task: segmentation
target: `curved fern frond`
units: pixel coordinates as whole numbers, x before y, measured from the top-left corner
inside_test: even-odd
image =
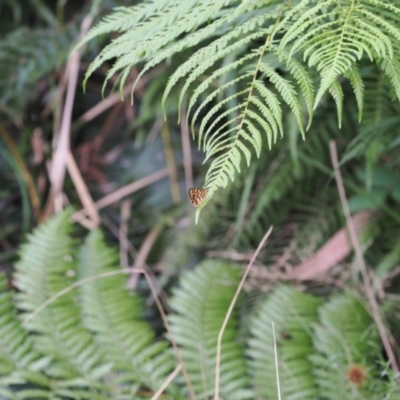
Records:
[[[280,44],[280,51],[291,45],[290,56],[301,50],[310,67],[314,65],[321,76],[320,86],[316,96],[314,108],[316,107],[327,90],[332,88],[339,76],[344,75],[350,71],[355,72],[357,63],[366,53],[371,60],[383,60],[389,76],[397,81],[400,76],[399,71],[394,62],[393,51],[400,37],[400,8],[396,5],[383,1],[376,0],[344,1],[329,0],[316,2],[308,0],[303,0],[292,9],[281,23],[281,28],[286,27],[287,31]],[[359,81],[353,76],[352,83],[355,87],[355,94],[359,104],[362,88]],[[337,86],[333,88],[337,95],[335,100],[339,105]]]
[[[309,399],[317,398],[318,393],[316,383],[311,374],[314,365],[307,358],[313,351],[312,338],[313,334],[311,324],[317,320],[317,313],[321,300],[292,288],[281,285],[266,300],[254,316],[251,322],[250,331],[252,336],[249,340],[247,353],[250,357],[249,366],[257,398],[268,399],[277,399],[277,391],[274,345],[272,322],[275,326],[278,357],[278,364],[282,395],[287,400]]]
[[[187,117],[191,117],[192,134],[196,131],[199,119],[202,118],[198,132],[198,144],[206,153],[205,161],[212,160],[203,186],[208,189],[208,197],[197,210],[196,217],[218,188],[225,187],[241,169],[242,158],[249,165],[254,151],[260,157],[262,142],[266,136],[269,148],[285,130],[282,116],[287,110],[291,121],[293,116],[304,139],[304,126],[310,127],[315,110],[328,90],[335,101],[340,127],[343,119],[344,97],[347,87],[342,85],[343,77],[348,79],[354,93],[361,121],[364,105],[364,62],[374,62],[383,71],[390,83],[396,96],[400,99],[400,4],[380,0],[300,0],[296,2],[272,1],[195,0],[185,1],[164,0],[157,5],[150,3],[126,9],[121,8],[93,29],[87,39],[113,30],[123,33],[103,50],[87,71],[86,78],[104,61],[116,60],[106,76],[106,82],[115,73],[119,73],[121,90],[133,64],[146,63],[139,77],[149,69],[178,53],[184,53],[187,58],[170,77],[162,99],[163,106],[176,86],[182,82],[178,103],[179,110],[187,96],[189,101]],[[319,86],[314,96],[315,81],[319,79]],[[260,46],[261,37],[266,43]]]
[[[202,399],[210,398],[213,394],[215,375],[215,364],[217,340],[224,318],[237,287],[239,280],[239,270],[223,263],[208,261],[201,264],[195,270],[184,275],[181,281],[181,287],[175,290],[170,302],[173,309],[176,313],[169,316],[171,327],[171,333],[178,345],[195,392]],[[247,388],[248,382],[243,347],[234,339],[238,336],[236,326],[238,322],[236,312],[230,319],[224,333],[221,352],[220,389],[221,398],[234,400],[255,398]]]
[[[154,334],[149,325],[140,320],[142,308],[140,299],[135,295],[129,295],[125,288],[126,279],[122,274],[104,279],[98,279],[81,286],[80,291],[82,299],[83,325],[95,333],[95,339],[99,346],[104,349],[106,358],[114,362],[114,370],[120,375],[118,379],[126,385],[130,384],[129,391],[130,395],[134,395],[136,390],[143,385],[156,391],[172,371],[175,363],[171,353],[165,349],[169,346],[164,340],[154,343]],[[82,278],[93,276],[115,270],[118,260],[118,254],[113,250],[107,247],[99,230],[95,230],[87,238],[79,253],[79,271]],[[171,395],[171,399],[177,399],[181,397],[176,387],[169,385],[168,390]]]
[[[26,327],[31,331],[36,333],[33,337],[36,349],[51,358],[52,362],[47,369],[47,373],[51,376],[70,380],[70,385],[90,388],[94,396],[102,398],[101,391],[104,387],[99,381],[111,368],[110,364],[103,363],[101,350],[94,345],[91,333],[80,326],[80,320],[79,309],[75,302],[74,294],[70,292],[52,303],[40,313],[26,323]],[[21,260],[16,264],[15,284],[21,292],[15,296],[18,307],[25,312],[21,315],[26,316],[33,312],[47,300],[54,295],[71,284],[71,276],[75,276],[75,251],[72,240],[68,234],[71,229],[70,212],[63,212],[37,228],[29,238],[29,242],[21,247]]]
[[[105,47],[92,63],[88,69],[85,80],[105,61],[117,58],[116,62],[107,74],[105,84],[117,72],[122,72],[121,88],[124,84],[128,73],[132,66],[143,60],[149,60],[172,43],[179,36],[195,29],[208,21],[213,20],[223,7],[228,5],[232,0],[223,2],[208,0],[181,0],[172,2],[164,3],[162,12],[147,14],[146,21],[129,29],[109,45]],[[192,45],[196,44],[211,34],[216,30],[221,23],[216,23],[213,27],[202,34],[197,33]],[[183,49],[179,46],[173,46],[160,61]]]

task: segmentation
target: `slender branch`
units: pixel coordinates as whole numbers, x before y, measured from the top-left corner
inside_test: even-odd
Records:
[[[227,312],[220,331],[219,330],[217,345],[216,365],[215,382],[215,387],[214,400],[219,400],[220,371],[221,352],[222,342],[222,338],[228,322],[239,295],[243,287],[245,281],[248,275],[253,264],[261,250],[264,246],[268,238],[272,231],[273,227],[271,226],[266,233],[261,241],[245,271],[243,275],[239,285],[231,302],[229,308]]]
[[[342,206],[343,211],[345,216],[351,242],[354,249],[358,266],[364,283],[365,289],[375,323],[376,323],[384,348],[394,371],[399,372],[399,370],[394,353],[389,341],[388,336],[387,329],[383,323],[380,313],[377,301],[375,297],[367,269],[358,240],[355,228],[352,220],[348,203],[340,171],[336,145],[335,141],[330,141],[330,149],[331,159],[335,174],[335,177]]]

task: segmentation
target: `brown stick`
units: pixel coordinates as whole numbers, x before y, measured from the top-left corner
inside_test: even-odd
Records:
[[[163,178],[167,177],[170,173],[170,168],[165,168],[155,172],[140,179],[117,190],[97,201],[95,205],[98,210],[116,202],[129,195]],[[85,215],[85,210],[80,210],[72,215],[72,221],[77,222]]]
[[[392,367],[395,372],[399,372],[394,353],[389,341],[388,336],[387,329],[384,325],[381,317],[377,301],[375,297],[366,266],[364,261],[354,225],[352,220],[348,203],[339,167],[336,144],[333,140],[330,143],[330,149],[331,159],[335,174],[335,177],[344,214],[352,245],[354,249],[358,266],[364,283],[367,296],[371,309],[373,318],[376,324],[384,347]]]
[[[136,286],[137,282],[138,273],[135,271],[139,271],[144,267],[147,257],[149,253],[160,233],[162,229],[163,224],[159,223],[149,232],[144,240],[142,245],[138,252],[132,269],[132,273],[129,280],[127,284],[127,288],[132,290]]]

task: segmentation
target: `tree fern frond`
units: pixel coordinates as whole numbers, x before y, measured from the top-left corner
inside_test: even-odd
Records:
[[[211,19],[214,19],[222,7],[229,4],[229,1],[194,0],[188,1],[184,1],[180,0],[177,5],[176,2],[170,2],[170,7],[166,8],[163,13],[131,29],[113,41],[110,45],[106,46],[89,67],[86,76],[87,77],[104,62],[117,57],[117,60],[107,73],[105,84],[116,72],[129,70],[134,65],[142,60],[151,59],[155,54],[181,35],[194,29]],[[126,82],[121,79],[121,86]]]
[[[75,303],[74,294],[70,292],[52,303],[40,313],[26,323],[27,328],[37,334],[33,336],[36,349],[53,360],[47,371],[49,375],[70,380],[71,384],[78,381],[80,386],[86,386],[92,389],[103,387],[98,380],[111,369],[111,365],[103,363],[101,352],[93,343],[91,334],[86,329],[79,327],[79,309]],[[23,317],[33,312],[47,300],[61,290],[66,288],[71,282],[70,276],[75,274],[75,252],[72,239],[67,235],[71,229],[70,212],[65,212],[58,215],[39,227],[29,238],[28,243],[22,246],[20,261],[16,264],[15,283],[21,292],[15,296],[18,307],[24,311]]]
[[[398,100],[400,100],[400,63],[399,59],[400,55],[400,48],[398,51],[396,48],[395,56],[391,59],[387,58],[381,61],[381,67],[383,71],[389,80],[396,95]]]
[[[313,83],[307,70],[302,64],[293,57],[288,57],[288,55],[281,51],[280,56],[283,59],[295,81],[299,86],[307,106],[309,121],[306,129],[308,129],[311,125],[313,117],[313,108],[315,99],[314,96],[314,90]]]
[[[189,86],[197,78],[208,69],[214,65],[217,61],[228,55],[240,50],[245,51],[246,45],[259,38],[264,37],[271,32],[271,28],[264,29],[260,28],[267,18],[265,15],[253,19],[235,28],[229,33],[214,41],[209,45],[199,50],[178,68],[176,72],[172,75],[165,90],[163,97],[163,105],[168,95],[173,87],[179,80],[187,75],[191,71],[180,94],[180,105]],[[240,65],[245,61],[257,56],[254,51],[253,54],[245,55],[234,63],[231,64],[231,67],[227,66],[228,70],[216,70],[223,72],[214,76],[211,81],[232,69]],[[206,88],[205,86],[202,90],[203,92]],[[192,98],[197,96],[193,95]]]
[[[272,68],[265,63],[261,63],[260,70],[265,76],[269,78],[282,97],[289,106],[291,110],[294,114],[298,123],[299,128],[303,136],[305,135],[301,118],[302,116],[302,111],[297,96],[297,94],[292,84],[281,76]]]
[[[138,4],[131,7],[118,7],[114,8],[113,13],[104,17],[103,20],[90,29],[88,33],[76,47],[80,47],[97,36],[116,31],[117,32],[125,32],[133,28],[143,20],[153,16],[158,15],[164,11],[169,7],[171,7],[171,3],[167,0],[163,0],[155,2]]]
[[[215,53],[215,49],[226,54],[232,53],[233,49],[229,50],[227,49],[229,42],[238,37],[245,36],[240,40],[243,44],[263,35],[259,30],[253,31],[263,24],[269,15],[264,13],[262,16],[257,15],[244,22],[238,26],[233,25],[231,30],[227,32],[220,38],[214,41],[209,45],[202,48],[190,57],[188,61],[184,62],[170,78],[163,96],[162,104],[164,105],[170,91],[180,78],[183,78],[194,66],[204,60],[204,56],[210,60]],[[185,49],[193,47],[202,41],[217,33],[222,26],[231,25],[238,17],[242,17],[246,15],[246,10],[254,4],[245,1],[234,7],[228,11],[224,10],[224,14],[221,18],[217,19],[206,26],[194,32],[189,34],[177,42],[169,46],[162,50],[148,61],[136,80],[137,82],[143,74],[151,68],[175,54]],[[182,99],[185,91],[182,91],[181,95]],[[213,64],[209,62],[210,67]]]
[[[231,63],[220,68],[215,71],[203,82],[198,86],[189,99],[188,114],[188,118],[192,109],[200,95],[218,78],[242,65],[242,64],[255,58],[258,54],[249,54],[251,55],[246,55]],[[237,77],[227,82],[223,85],[219,87],[211,93],[205,98],[197,109],[192,119],[191,126],[192,133],[194,131],[194,126],[199,115],[205,106],[229,87],[237,84],[246,78],[250,78],[252,76],[252,72],[244,72]],[[247,88],[245,91],[240,91],[226,98],[223,103],[219,103],[218,106],[226,103],[232,99],[246,92]],[[203,130],[210,117],[208,117],[202,124],[203,128],[200,128],[200,134]],[[180,101],[183,101],[182,94],[189,87],[185,85],[181,92]],[[212,116],[215,111],[216,111],[221,107],[213,108],[214,112],[209,115]],[[187,83],[191,80],[192,76],[189,76]],[[201,141],[201,137],[199,133],[199,141]],[[198,70],[196,69],[196,75]]]
[[[324,94],[334,83],[337,78],[352,69],[354,71],[356,62],[360,60],[365,52],[373,60],[384,60],[389,63],[393,58],[393,49],[400,34],[398,23],[400,19],[400,8],[382,1],[370,0],[343,2],[338,2],[331,0],[321,1],[316,4],[307,0],[303,0],[289,12],[281,23],[281,27],[287,27],[287,31],[280,44],[281,51],[291,43],[292,47],[290,51],[291,56],[301,49],[310,66],[315,66],[321,76],[321,83],[315,99],[315,108]],[[396,16],[391,19],[379,17],[377,10],[390,10]],[[357,80],[353,80],[353,84],[357,84],[356,96],[361,89]],[[393,77],[398,75],[397,71],[391,69],[388,73]]]
[[[348,78],[353,89],[355,96],[359,113],[358,114],[358,118],[359,122],[362,120],[364,103],[364,83],[362,79],[358,69],[356,66],[352,66],[345,74],[346,78]]]
[[[169,316],[171,327],[171,334],[178,344],[196,394],[201,398],[206,398],[212,396],[214,389],[216,348],[218,333],[236,289],[239,279],[239,270],[229,265],[218,262],[207,261],[198,266],[195,271],[186,273],[181,280],[181,287],[175,290],[170,302],[175,313]],[[220,393],[223,399],[253,399],[252,393],[246,389],[248,382],[244,360],[244,350],[235,340],[237,333],[236,329],[237,317],[234,312],[228,323],[222,340],[220,382]]]
[[[374,146],[374,142],[385,136],[389,138],[394,137],[398,134],[399,118],[399,107],[398,103],[394,103],[390,91],[390,87],[383,72],[375,69],[366,72],[361,76],[365,87],[365,92],[364,96],[365,100],[364,109],[364,116],[359,128],[357,135],[352,139],[343,156],[341,162],[344,163],[355,157],[359,157],[365,154],[370,146]]]
[[[149,326],[144,322],[140,321],[142,307],[139,298],[135,295],[129,295],[124,288],[126,280],[121,274],[103,279],[99,279],[88,283],[80,287],[82,299],[83,322],[86,327],[95,333],[95,339],[104,350],[106,358],[114,362],[114,370],[119,372],[119,379],[126,385],[132,385],[137,389],[144,385],[156,391],[172,371],[175,361],[169,351],[166,350],[167,342],[154,342],[154,334]],[[115,251],[106,247],[100,231],[95,229],[87,238],[80,251],[79,258],[79,267],[80,275],[84,278],[115,270],[117,265],[118,255]],[[179,399],[180,395],[175,386],[171,385],[167,389],[174,399]],[[134,394],[131,387],[130,394]]]
[[[336,79],[332,84],[330,88],[330,93],[332,96],[336,104],[338,117],[338,124],[339,128],[341,128],[342,122],[343,106],[343,102],[344,96],[342,87],[339,82]]]
[[[274,359],[274,343],[272,331],[272,323],[274,323],[277,334],[278,362],[279,373],[283,398],[293,400],[317,398],[317,390],[316,383],[311,374],[313,366],[308,359],[309,354],[313,352],[312,343],[312,333],[311,324],[317,320],[317,309],[321,302],[318,298],[303,293],[289,287],[281,286],[275,290],[273,294],[266,299],[252,319],[250,329],[252,336],[249,340],[247,353],[250,357],[249,365],[255,390],[258,398],[269,399],[277,398],[276,370]]]

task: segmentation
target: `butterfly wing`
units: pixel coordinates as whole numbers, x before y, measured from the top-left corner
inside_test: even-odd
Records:
[[[195,207],[199,207],[207,196],[208,191],[207,189],[197,188],[190,188],[188,192],[189,197],[192,205]]]

